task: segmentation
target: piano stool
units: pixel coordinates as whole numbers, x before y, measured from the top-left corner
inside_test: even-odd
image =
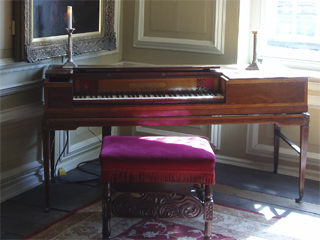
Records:
[[[204,239],[211,239],[212,232],[213,208],[212,187],[215,183],[215,166],[216,158],[209,141],[201,137],[187,137],[181,136],[177,137],[165,136],[135,137],[119,136],[105,136],[103,140],[100,154],[101,172],[101,180],[105,186],[102,200],[103,238],[110,238],[111,232],[110,222],[112,214],[119,217],[156,218],[185,218],[190,219],[197,218],[203,215],[205,224]],[[196,188],[195,193],[190,192]]]

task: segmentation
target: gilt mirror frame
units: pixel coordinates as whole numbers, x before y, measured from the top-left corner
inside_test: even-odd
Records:
[[[67,30],[65,35],[53,36],[34,38],[34,27],[33,20],[35,15],[33,6],[34,0],[22,0],[20,1],[12,1],[16,4],[14,7],[15,33],[14,40],[15,50],[14,57],[16,61],[23,61],[34,62],[45,59],[65,56],[67,55],[68,45]],[[99,0],[99,12],[95,13],[99,16],[99,31],[86,32],[77,34],[75,29],[72,39],[73,43],[73,55],[78,55],[83,53],[104,50],[114,50],[116,47],[116,40],[114,28],[114,13],[115,7],[114,0]]]

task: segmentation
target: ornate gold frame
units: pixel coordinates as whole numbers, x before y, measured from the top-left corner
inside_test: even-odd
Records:
[[[24,0],[20,1],[13,1],[14,7],[15,35],[13,36],[14,44],[14,57],[16,61],[24,61],[33,62],[54,57],[59,57],[67,55],[68,46],[67,31],[65,36],[54,36],[39,40],[33,38],[33,0]],[[114,28],[114,0],[100,0],[101,21],[101,27],[99,32],[80,34],[78,37],[75,33],[73,40],[73,53],[76,55],[88,52],[104,50],[112,50],[116,48],[116,40]]]

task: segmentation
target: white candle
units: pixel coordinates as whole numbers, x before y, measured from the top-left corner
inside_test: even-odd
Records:
[[[72,6],[68,6],[67,8],[68,22],[68,29],[71,29],[72,27]]]

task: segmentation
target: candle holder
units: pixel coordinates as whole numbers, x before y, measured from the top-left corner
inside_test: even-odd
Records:
[[[252,31],[252,32],[254,36],[253,54],[253,58],[252,63],[245,69],[248,70],[259,70],[257,63],[257,54],[256,50],[257,40],[257,31]]]
[[[75,29],[76,28],[66,28],[68,35],[68,58],[67,62],[63,65],[63,68],[72,68],[77,67],[77,64],[74,63],[72,57],[72,51],[73,47],[72,40],[72,34]]]

